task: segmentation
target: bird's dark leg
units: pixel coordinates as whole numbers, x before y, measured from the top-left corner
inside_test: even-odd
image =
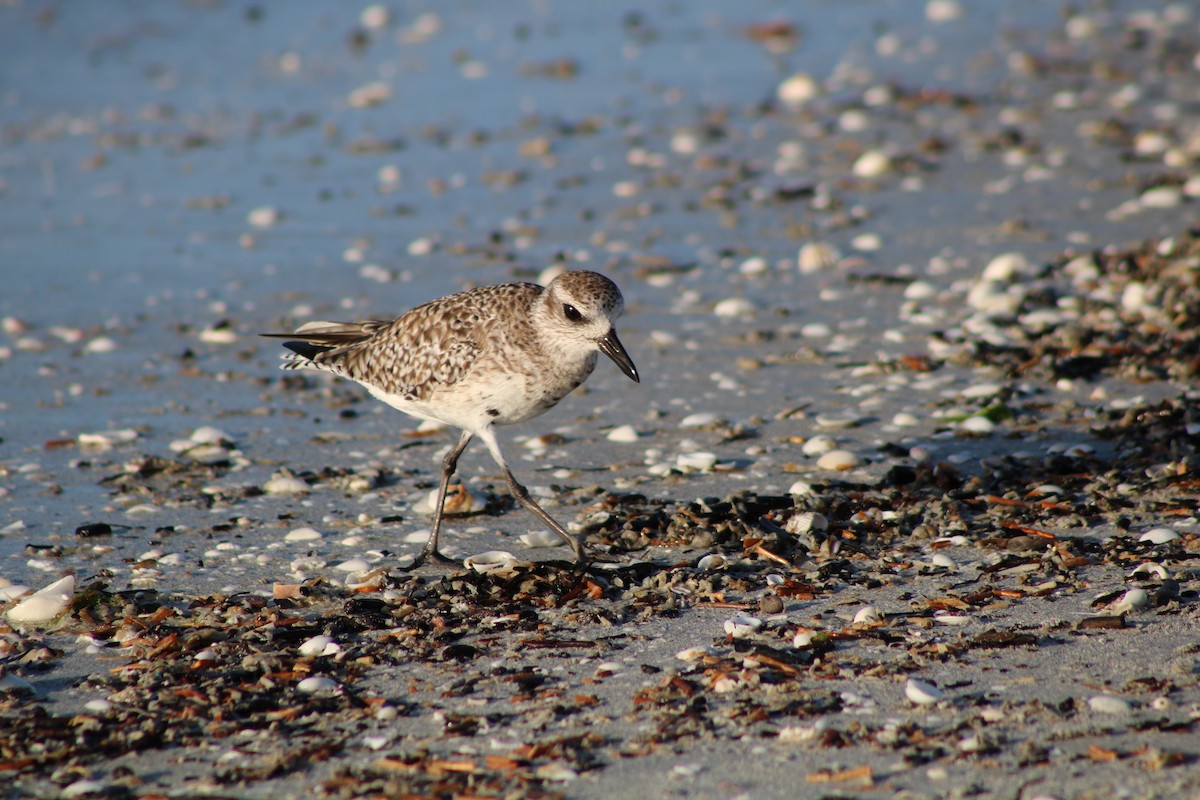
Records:
[[[567,531],[531,498],[526,488],[515,479],[500,450],[493,431],[490,426],[480,431],[479,435],[503,473],[511,493],[516,500],[539,519],[552,531],[571,547],[577,563],[581,564],[587,561],[581,540]]]
[[[517,481],[507,466],[501,463],[510,492],[518,502],[541,520],[545,525],[571,547],[577,563],[583,563],[586,559],[582,544],[579,539],[568,532],[531,498],[526,488]]]
[[[458,562],[441,554],[437,546],[444,513],[444,508],[449,482],[456,469],[458,460],[472,438],[472,434],[464,430],[459,439],[443,459],[441,479],[436,503],[435,514],[429,538],[423,550],[406,570],[416,569],[431,558],[447,563],[457,564]]]

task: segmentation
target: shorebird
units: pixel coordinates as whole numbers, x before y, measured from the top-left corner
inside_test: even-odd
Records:
[[[424,303],[395,319],[357,322],[308,322],[292,333],[263,334],[286,339],[283,369],[312,369],[331,373],[360,383],[375,397],[410,416],[459,428],[462,434],[443,459],[434,518],[427,544],[408,569],[416,568],[431,558],[453,562],[437,550],[448,486],[461,455],[473,437],[481,439],[500,469],[514,498],[571,547],[577,564],[586,560],[582,541],[569,533],[530,497],[508,466],[496,438],[495,427],[523,422],[547,412],[591,375],[600,352],[606,355],[634,382],[641,381],[635,365],[618,338],[613,322],[623,313],[623,295],[610,279],[593,271],[567,271],[544,286],[522,282],[481,287]]]

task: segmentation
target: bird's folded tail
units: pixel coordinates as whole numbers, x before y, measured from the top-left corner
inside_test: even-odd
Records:
[[[292,333],[263,333],[264,337],[288,339],[281,344],[291,352],[283,355],[282,369],[316,368],[341,374],[340,362],[342,356],[354,349],[356,345],[372,337],[387,321],[371,321],[351,323],[319,321],[305,323]]]

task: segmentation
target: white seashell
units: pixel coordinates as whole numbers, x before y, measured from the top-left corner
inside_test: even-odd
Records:
[[[308,492],[310,488],[306,482],[293,476],[276,475],[267,481],[263,487],[264,492],[271,494],[295,494]]]
[[[822,514],[818,512],[800,512],[790,516],[784,526],[785,531],[794,535],[803,535],[813,531],[825,531],[828,527],[828,519]]]
[[[885,621],[885,614],[881,609],[873,605],[867,605],[858,610],[854,616],[853,621],[856,624],[869,624]]]
[[[282,217],[281,213],[278,209],[268,206],[264,206],[253,209],[247,214],[247,222],[254,227],[263,228],[271,227],[279,223]]]
[[[1129,714],[1132,710],[1132,705],[1124,699],[1113,695],[1098,695],[1092,697],[1087,701],[1090,709],[1098,713],[1117,714]]]
[[[565,543],[558,535],[551,531],[543,529],[533,530],[519,536],[519,540],[527,547],[532,548],[544,548],[555,547],[565,545]]]
[[[745,260],[738,268],[741,274],[751,276],[756,276],[764,274],[769,270],[769,265],[765,258],[754,256]]]
[[[1183,190],[1177,186],[1160,186],[1149,189],[1141,194],[1138,201],[1143,208],[1171,208],[1181,205],[1184,200]]]
[[[339,684],[335,680],[322,676],[311,676],[300,681],[296,687],[298,691],[309,694],[325,693],[335,691],[339,688]]]
[[[1150,707],[1158,711],[1167,711],[1172,709],[1175,704],[1171,699],[1165,696],[1156,696],[1150,703]]]
[[[392,741],[392,737],[384,735],[369,735],[363,737],[362,741],[364,746],[371,750],[378,751],[389,745]]]
[[[727,562],[725,557],[720,554],[708,554],[700,559],[697,563],[697,568],[701,570],[706,570],[719,569],[725,566]]]
[[[299,653],[303,655],[312,656],[334,655],[342,651],[342,647],[331,637],[326,635],[318,635],[310,638],[301,644],[298,649]]]
[[[21,601],[7,612],[6,617],[10,622],[19,624],[23,623],[34,624],[53,620],[66,611],[75,592],[75,577],[68,575],[39,590]]]
[[[744,298],[736,297],[727,298],[716,303],[713,309],[713,313],[718,316],[724,318],[731,318],[752,315],[756,309],[753,303]]]
[[[344,572],[362,572],[370,569],[370,563],[363,558],[352,558],[335,565],[334,569]]]
[[[609,441],[623,443],[632,443],[638,441],[638,434],[635,428],[629,424],[616,427],[609,432],[606,437]]]
[[[971,619],[968,615],[942,613],[934,614],[933,620],[939,624],[951,626],[964,626],[970,623]]]
[[[734,638],[744,638],[758,631],[763,625],[763,621],[745,612],[739,612],[724,622],[724,629],[727,634]]]
[[[686,416],[679,424],[679,428],[683,429],[707,427],[722,420],[717,414],[709,412],[698,412]]]
[[[83,352],[91,354],[99,354],[112,352],[117,349],[117,344],[113,339],[107,336],[99,336],[89,341],[83,348]]]
[[[715,651],[710,647],[692,647],[677,652],[674,656],[678,659],[687,662],[697,661],[703,658],[714,655]]]
[[[4,669],[0,671],[0,693],[6,692],[28,694],[36,694],[36,690],[33,684],[18,675]]]
[[[63,798],[73,798],[106,794],[110,786],[100,781],[89,779],[80,779],[71,783],[62,789],[59,796]]]
[[[380,105],[388,100],[391,96],[391,86],[385,81],[373,81],[356,88],[347,95],[347,102],[350,107],[357,108],[363,108]]]
[[[107,699],[103,698],[96,698],[85,703],[84,708],[89,711],[100,714],[106,713],[114,707],[113,703]]]
[[[319,540],[322,538],[322,534],[314,528],[308,527],[300,527],[287,533],[285,537],[285,541],[292,542],[302,542]]]
[[[827,719],[822,718],[808,726],[797,725],[785,727],[779,730],[778,739],[783,742],[790,742],[799,743],[817,741],[831,725]]]
[[[818,435],[810,438],[804,442],[801,449],[804,454],[810,456],[823,454],[837,449],[837,442],[831,437],[823,435]]]
[[[938,23],[954,21],[960,19],[964,16],[964,6],[957,0],[928,0],[925,7],[925,16],[928,21]]]
[[[851,168],[852,173],[856,176],[862,178],[877,178],[889,172],[892,166],[891,157],[881,149],[869,149],[860,155],[855,161]]]
[[[898,427],[911,427],[919,425],[921,422],[917,416],[908,412],[897,412],[892,419],[892,424]]]
[[[810,482],[800,479],[792,484],[787,491],[788,495],[799,496],[807,496],[815,493],[814,489]]]
[[[957,568],[957,564],[952,558],[945,554],[940,552],[938,553],[934,553],[930,560],[934,566],[952,569]]]
[[[808,647],[821,631],[807,628],[799,627],[793,637],[793,647],[798,648]]]
[[[905,695],[908,700],[917,705],[933,705],[944,698],[944,692],[933,684],[916,678],[910,678],[906,681],[905,690]]]
[[[1138,541],[1150,542],[1157,545],[1175,541],[1181,538],[1179,534],[1173,529],[1165,527],[1156,527],[1140,535]]]
[[[859,457],[852,452],[847,450],[832,450],[822,455],[817,461],[816,466],[820,469],[838,471],[844,471],[852,469],[860,464]]]
[[[992,282],[1010,283],[1032,272],[1032,264],[1024,254],[1017,252],[1008,252],[996,256],[987,264],[981,274],[982,280]]]
[[[961,752],[968,753],[975,753],[980,752],[987,748],[989,742],[980,734],[976,733],[965,736],[958,741],[958,747]]]
[[[836,266],[843,257],[836,247],[826,242],[809,242],[800,247],[797,256],[797,264],[799,271],[803,274],[810,274],[822,271]]]
[[[580,774],[563,762],[550,762],[536,767],[535,773],[536,777],[542,780],[556,782],[567,782],[577,780]]]
[[[461,484],[455,484],[448,487],[445,501],[444,512],[449,515],[465,515],[482,511],[486,505],[486,498],[482,495],[473,491]],[[434,489],[414,504],[412,508],[415,513],[426,515],[433,515],[436,509],[438,489]]]
[[[17,584],[8,584],[0,587],[0,602],[7,602],[18,598],[30,593],[33,590],[28,586]]]
[[[989,435],[995,432],[996,424],[985,416],[975,415],[966,418],[958,424],[957,429],[962,432],[974,435]]]
[[[971,386],[964,389],[959,393],[960,397],[968,399],[979,399],[988,398],[999,394],[1007,388],[1006,384],[994,383],[983,383]]]
[[[819,414],[815,416],[814,421],[819,427],[827,429],[847,429],[856,427],[862,423],[862,419],[859,415],[851,413],[846,413],[842,414]]]
[[[464,566],[481,574],[490,574],[507,575],[514,574],[517,567],[523,564],[509,551],[487,551],[467,557],[463,560]]]
[[[823,90],[819,82],[812,76],[806,73],[797,73],[784,80],[777,88],[776,95],[779,102],[786,108],[795,111],[823,95]]]
[[[926,300],[931,299],[937,296],[938,291],[935,285],[925,280],[915,280],[906,287],[903,293],[904,298],[910,300]]]
[[[691,452],[677,455],[676,464],[681,471],[692,472],[710,472],[717,463],[717,456],[709,452]]]
[[[1115,613],[1123,613],[1129,611],[1142,611],[1150,607],[1151,603],[1149,594],[1143,589],[1139,587],[1133,587],[1126,592],[1123,596],[1110,605],[1110,610]]]
[[[1160,564],[1149,562],[1145,562],[1134,568],[1130,573],[1128,577],[1135,578],[1150,578],[1160,580],[1166,580],[1170,578],[1170,573],[1168,569]]]
[[[193,661],[200,662],[208,662],[217,660],[217,654],[212,648],[206,648],[199,651],[193,655]]]

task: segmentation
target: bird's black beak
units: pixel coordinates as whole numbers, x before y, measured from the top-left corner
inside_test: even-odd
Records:
[[[618,338],[615,329],[610,329],[608,333],[599,339],[597,343],[600,351],[616,363],[623,373],[635,382],[641,382],[635,365]]]

